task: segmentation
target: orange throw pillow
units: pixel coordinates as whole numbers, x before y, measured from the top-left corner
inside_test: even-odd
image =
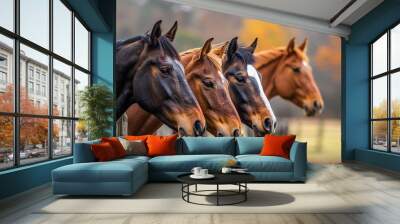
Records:
[[[117,157],[113,148],[111,144],[107,142],[103,142],[98,144],[93,144],[91,145],[91,149],[96,159],[96,160],[101,162],[113,160],[117,158]]]
[[[165,136],[155,136],[152,135],[148,136],[146,141],[148,148],[148,156],[155,157],[153,156],[171,155],[175,155],[176,153],[176,149],[175,147],[176,143],[177,135]]]
[[[118,139],[119,138],[113,137],[103,137],[101,140],[101,142],[108,142],[112,147],[117,157],[118,158],[125,157],[126,155],[126,151],[123,146]]]
[[[290,151],[291,147],[295,140],[296,136],[294,135],[283,136],[269,135],[265,135],[264,137],[264,141],[262,151],[261,149],[260,155],[265,156],[278,156],[290,159]]]

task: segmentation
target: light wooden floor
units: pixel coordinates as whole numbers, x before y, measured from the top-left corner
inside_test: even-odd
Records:
[[[159,224],[209,224],[218,224],[222,223],[233,224],[251,224],[255,223],[259,224],[264,223],[272,224],[277,223],[300,223],[304,224],[323,223],[338,223],[342,224],[351,223],[363,223],[396,224],[400,223],[400,175],[359,164],[342,164],[338,165],[311,165],[308,182],[316,183],[322,185],[326,188],[335,193],[347,201],[361,201],[367,204],[361,213],[353,214],[150,214],[39,214],[33,213],[37,208],[51,202],[55,197],[51,195],[50,186],[44,186],[34,190],[0,202],[0,223],[5,223],[9,224],[14,223],[40,224],[61,223],[82,223],[87,224],[91,223],[118,224]]]

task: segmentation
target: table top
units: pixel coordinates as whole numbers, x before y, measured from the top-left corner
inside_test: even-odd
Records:
[[[177,180],[183,183],[190,184],[227,184],[246,183],[251,182],[255,180],[254,176],[248,173],[229,173],[225,174],[219,173],[211,173],[216,177],[209,179],[194,179],[190,177],[191,173],[187,173],[187,174],[178,175]]]

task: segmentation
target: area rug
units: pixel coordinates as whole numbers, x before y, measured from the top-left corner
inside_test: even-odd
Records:
[[[72,197],[70,196],[58,197],[53,201],[40,208],[36,213],[87,214],[92,214],[105,213],[109,214],[142,213],[360,213],[359,205],[349,203],[323,187],[316,184],[249,184],[248,200],[240,204],[225,206],[209,206],[190,204],[182,200],[181,195],[181,185],[174,183],[151,183],[146,185],[132,197]],[[206,197],[200,197],[194,196],[190,199],[199,203],[206,203],[211,204],[215,203],[215,197],[210,196]],[[229,197],[225,197],[222,202],[228,203],[241,198]],[[215,186],[199,186],[199,190],[203,190],[215,188]]]

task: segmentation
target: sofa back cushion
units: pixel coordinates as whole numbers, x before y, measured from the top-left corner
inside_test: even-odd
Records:
[[[261,150],[263,147],[264,138],[262,137],[236,137],[236,155],[253,154],[258,154],[262,151]]]
[[[218,154],[235,155],[235,142],[233,137],[182,137],[177,145],[177,153],[180,154],[194,155],[203,154]]]
[[[100,140],[94,140],[92,141],[83,142],[79,143],[75,143],[74,147],[73,160],[74,163],[80,163],[95,162],[96,160],[92,151],[91,150],[91,145],[94,144],[98,144],[102,141]]]

